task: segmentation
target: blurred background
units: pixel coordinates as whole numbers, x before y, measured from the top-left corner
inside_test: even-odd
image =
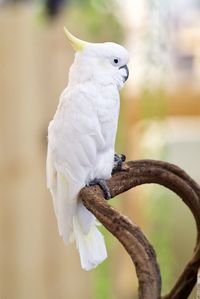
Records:
[[[165,160],[176,164],[183,168],[200,183],[200,4],[198,0],[122,0],[42,0],[38,1],[0,0],[0,129],[1,134],[0,163],[0,299],[78,299],[128,299],[137,298],[137,279],[130,258],[119,243],[102,227],[108,249],[108,259],[96,269],[89,272],[81,271],[78,254],[74,244],[66,247],[58,235],[57,226],[50,195],[46,188],[45,166],[48,123],[52,118],[58,103],[59,96],[67,83],[68,71],[73,59],[74,53],[67,42],[63,32],[64,24],[73,33],[82,39],[95,42],[112,41],[120,43],[127,47],[130,54],[130,77],[121,94],[121,110],[116,148],[118,152],[124,152],[129,160],[148,158]],[[179,274],[193,250],[196,232],[194,221],[189,211],[173,193],[159,186],[150,185],[139,187],[110,202],[140,225],[157,251],[163,277],[163,293],[167,292]],[[194,291],[190,298],[195,298]]]

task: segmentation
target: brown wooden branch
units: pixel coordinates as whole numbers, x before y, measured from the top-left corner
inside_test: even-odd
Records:
[[[165,162],[150,160],[140,160],[138,161],[131,161],[124,164],[124,171],[117,172],[107,182],[113,197],[139,185],[150,183],[155,183],[166,187],[176,193],[190,209],[195,219],[197,228],[197,241],[193,256],[186,266],[170,292],[161,299],[187,299],[196,283],[198,269],[200,266],[200,186],[186,174],[183,170],[176,166]],[[101,189],[97,186],[85,187],[80,191],[80,197],[85,205],[97,218],[123,245],[129,254],[135,266],[139,284],[139,299],[156,299],[160,298],[161,284],[160,271],[156,259],[156,255],[154,250],[138,226],[113,208],[112,208],[104,198]]]

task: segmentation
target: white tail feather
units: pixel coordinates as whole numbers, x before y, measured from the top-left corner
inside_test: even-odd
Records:
[[[97,228],[95,222],[92,224],[89,232],[86,236],[83,231],[81,226],[76,215],[75,217],[74,215],[73,219],[74,237],[75,235],[76,244],[80,254],[80,257],[81,265],[84,270],[90,270],[95,267],[107,258],[107,253],[105,245],[104,238]]]
[[[94,215],[88,210],[87,210],[83,204],[79,199],[77,203],[77,208],[76,212],[77,218],[81,226],[83,232],[86,236],[88,234],[91,228],[91,224],[92,225],[95,223],[96,219]]]
[[[68,201],[68,193],[67,182],[63,175],[58,172],[57,175],[57,192],[56,196],[57,210],[57,217],[59,232],[62,237],[66,245],[70,242],[72,238],[73,228],[72,220],[76,210],[76,200],[72,201]]]
[[[67,244],[75,239],[80,255],[82,269],[89,270],[95,267],[103,261],[107,256],[107,254],[103,237],[96,227],[96,220],[93,214],[88,211],[83,205],[82,202],[77,200],[78,191],[85,185],[75,183],[67,174],[63,175],[54,165],[50,152],[48,150],[47,161],[47,185],[51,192],[53,199],[54,209],[56,214],[59,232],[66,244]]]

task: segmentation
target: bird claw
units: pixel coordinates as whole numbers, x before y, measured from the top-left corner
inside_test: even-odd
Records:
[[[106,180],[102,179],[97,179],[97,178],[89,182],[88,186],[90,186],[99,185],[99,186],[102,190],[104,194],[105,199],[108,200],[112,197],[111,196],[110,190],[106,182]],[[123,154],[115,154],[114,157],[114,166],[112,172],[112,174],[117,171],[123,170],[122,167],[123,162],[126,160],[126,156]]]
[[[99,186],[102,190],[104,194],[105,199],[108,200],[111,198],[111,194],[108,186],[107,185],[106,181],[103,179],[96,179],[92,180],[90,183],[89,181],[89,186],[99,185]]]
[[[123,154],[115,154],[114,157],[114,166],[112,172],[112,174],[117,171],[123,170],[122,169],[122,163],[126,160],[126,156]]]

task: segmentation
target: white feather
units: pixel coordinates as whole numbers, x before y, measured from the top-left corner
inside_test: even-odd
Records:
[[[47,169],[48,187],[50,190],[52,195],[55,213],[57,218],[58,224],[59,233],[63,238],[64,241],[67,245],[73,238],[73,230],[72,219],[76,209],[76,201],[70,200],[69,193],[69,187],[66,179],[64,175],[57,171],[53,164],[51,160],[50,150],[48,148],[47,163]]]
[[[74,237],[80,254],[81,264],[84,269],[89,270],[95,267],[104,260],[107,256],[103,235],[97,230],[95,218],[83,205],[78,199],[78,194],[81,188],[96,178],[106,179],[110,177],[113,166],[115,138],[116,134],[119,110],[119,95],[118,88],[123,85],[123,79],[117,69],[110,65],[108,55],[119,55],[122,65],[127,63],[127,52],[120,46],[109,42],[107,45],[99,44],[91,50],[90,47],[81,53],[76,54],[75,62],[70,70],[69,80],[69,84],[60,97],[60,101],[54,119],[49,123],[48,134],[47,173],[47,185],[51,192],[60,235],[61,235],[66,243],[70,242]]]
[[[82,268],[88,271],[95,267],[107,258],[107,254],[105,246],[104,239],[102,235],[96,227],[95,224],[92,225],[89,232],[86,234],[84,233],[83,228],[80,223],[77,216],[74,216],[73,221],[73,225],[76,243],[78,249],[80,253],[80,259]]]
[[[94,215],[88,210],[84,207],[82,202],[80,200],[77,202],[77,206],[76,213],[77,219],[82,229],[82,232],[86,235],[90,232],[91,226],[95,226],[96,224]]]

